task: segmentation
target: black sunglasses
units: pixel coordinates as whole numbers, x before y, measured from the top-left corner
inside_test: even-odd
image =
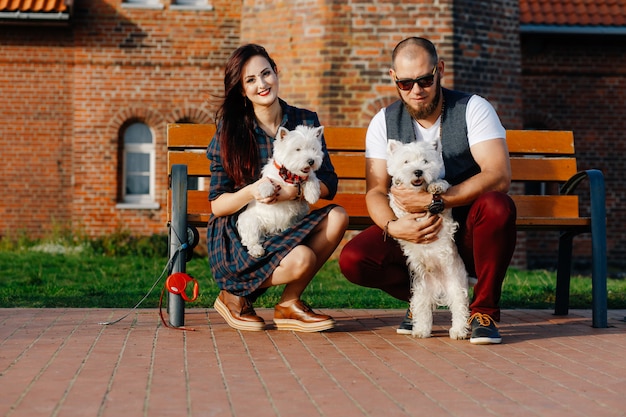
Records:
[[[424,76],[413,79],[395,79],[395,83],[400,90],[406,91],[410,91],[413,87],[416,82],[420,88],[427,88],[432,86],[434,82],[434,77],[437,71],[437,65],[435,65],[433,69],[432,73]]]

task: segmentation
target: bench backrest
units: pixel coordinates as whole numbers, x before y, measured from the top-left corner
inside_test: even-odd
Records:
[[[513,182],[525,182],[532,181],[554,183],[564,183],[577,172],[573,134],[569,131],[557,131],[507,130],[507,142],[511,158]],[[359,229],[371,224],[364,199],[365,153],[365,140],[366,128],[325,127],[324,135],[333,164],[340,179],[340,190],[333,201],[346,209],[351,218],[350,225],[351,229]],[[215,124],[169,124],[167,128],[168,174],[173,164],[185,164],[188,168],[188,176],[210,178],[210,167],[204,151],[215,134]],[[579,219],[578,199],[576,195],[516,195],[514,197],[518,210],[518,228],[553,228],[560,223],[570,224],[579,220],[581,226],[589,223],[587,219]],[[197,226],[205,226],[210,214],[207,190],[188,190],[188,222]],[[171,197],[168,192],[168,221],[171,215]],[[328,201],[320,201],[323,206]]]

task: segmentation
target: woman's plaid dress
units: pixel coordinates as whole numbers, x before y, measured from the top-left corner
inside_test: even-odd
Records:
[[[236,227],[237,217],[241,211],[232,215],[220,217],[211,216],[208,223],[207,234],[208,257],[213,276],[220,288],[239,296],[257,295],[261,292],[255,292],[267,278],[269,278],[284,257],[296,246],[302,243],[335,205],[330,205],[311,212],[304,219],[281,234],[268,237],[264,244],[266,254],[259,258],[254,258],[248,254],[246,247],[242,245]],[[233,181],[224,172],[221,160],[219,143],[214,137],[207,150],[207,156],[211,163],[211,180],[209,200],[213,200],[223,193],[236,191]],[[320,125],[317,114],[308,110],[294,107],[280,100],[283,113],[282,125],[291,131],[298,125],[316,126]],[[338,180],[327,152],[325,141],[322,137],[325,156],[322,166],[316,173],[319,179],[326,185],[330,192],[328,199],[332,199],[337,191]],[[262,166],[271,158],[273,137],[268,136],[258,125],[255,129]]]

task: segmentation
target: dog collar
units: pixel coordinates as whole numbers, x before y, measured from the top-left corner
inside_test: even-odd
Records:
[[[273,165],[278,169],[280,177],[287,183],[292,184],[300,184],[305,182],[308,178],[308,176],[300,176],[293,173],[288,170],[283,166],[279,165],[275,160]]]

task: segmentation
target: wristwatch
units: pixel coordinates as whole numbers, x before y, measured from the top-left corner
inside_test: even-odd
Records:
[[[428,211],[432,214],[438,214],[444,211],[445,207],[444,202],[439,194],[434,194],[432,200],[431,204],[428,207]]]

